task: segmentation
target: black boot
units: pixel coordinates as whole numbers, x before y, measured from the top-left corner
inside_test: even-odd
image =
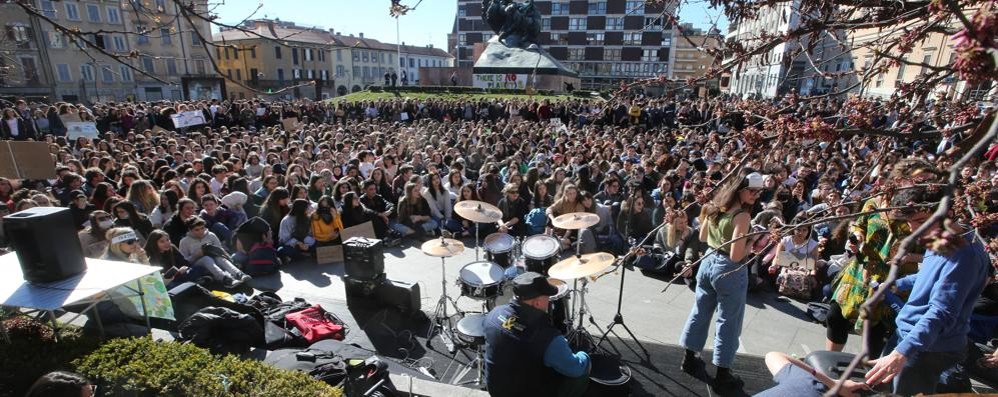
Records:
[[[695,352],[687,349],[684,356],[683,360],[681,364],[681,370],[686,373],[691,375],[695,375],[698,371],[698,367],[702,364],[701,360],[697,357]]]
[[[720,391],[729,391],[738,389],[741,385],[741,379],[732,373],[729,368],[719,367],[717,369],[717,373],[714,380],[714,388]]]

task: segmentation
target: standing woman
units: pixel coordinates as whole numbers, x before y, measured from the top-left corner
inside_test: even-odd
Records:
[[[713,362],[717,369],[714,387],[721,390],[729,390],[738,385],[739,379],[730,372],[739,346],[739,337],[742,329],[748,282],[748,271],[740,264],[748,254],[745,236],[750,230],[750,212],[764,186],[762,175],[748,168],[743,168],[740,173],[718,189],[711,202],[705,205],[701,213],[700,240],[707,243],[710,249],[701,264],[697,274],[696,301],[685,324],[679,343],[687,349],[681,365],[683,372],[695,373],[700,364],[697,355],[704,347],[712,316],[717,312]]]

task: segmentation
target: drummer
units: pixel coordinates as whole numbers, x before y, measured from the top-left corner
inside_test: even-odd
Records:
[[[488,391],[493,396],[555,395],[562,396],[578,396],[583,394],[588,386],[588,376],[591,368],[589,355],[584,352],[572,352],[567,340],[557,329],[553,327],[548,313],[549,297],[557,293],[558,289],[548,282],[547,278],[537,272],[527,272],[513,279],[514,299],[509,303],[497,307],[488,313],[484,324],[486,343],[485,362],[485,374]]]
[[[499,232],[506,233],[518,237],[526,235],[526,224],[524,221],[529,209],[527,201],[520,197],[519,185],[512,183],[506,185],[503,191],[504,196],[498,203],[498,207],[502,213],[502,219],[498,222]]]

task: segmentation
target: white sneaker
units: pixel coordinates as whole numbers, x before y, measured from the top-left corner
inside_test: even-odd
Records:
[[[247,282],[253,278],[251,276],[247,274],[243,274],[239,280],[241,284]]]

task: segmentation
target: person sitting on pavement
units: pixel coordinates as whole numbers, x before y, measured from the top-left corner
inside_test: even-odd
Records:
[[[180,252],[188,261],[196,267],[204,267],[212,277],[214,281],[220,283],[227,288],[234,288],[251,279],[252,278],[233,265],[223,245],[216,235],[207,229],[206,222],[198,217],[194,217],[187,221],[188,234],[181,241],[179,247]]]

